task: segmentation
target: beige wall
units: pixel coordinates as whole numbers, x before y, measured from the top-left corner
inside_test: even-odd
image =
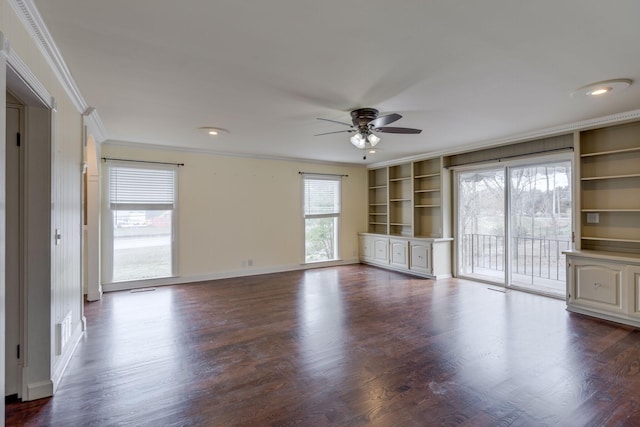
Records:
[[[56,102],[56,111],[53,117],[52,153],[51,200],[44,200],[46,207],[51,202],[51,229],[59,228],[63,235],[59,245],[54,246],[52,236],[45,236],[51,252],[51,275],[45,283],[32,283],[28,295],[36,295],[41,301],[31,299],[26,302],[27,312],[28,342],[24,373],[27,384],[27,391],[23,398],[37,398],[55,386],[61,375],[66,361],[70,357],[74,340],[78,339],[82,330],[81,247],[81,181],[82,123],[81,116],[33,39],[20,20],[7,0],[0,0],[0,30],[9,42],[11,50],[24,62],[37,81],[52,95]],[[71,313],[74,337],[58,356],[55,352],[55,324],[61,321],[67,313]],[[34,307],[50,306],[50,312],[31,313]],[[4,92],[4,77],[0,83],[0,91]],[[37,171],[27,171],[28,177]],[[3,175],[1,185],[5,185]]]
[[[304,259],[302,203],[302,183],[299,171],[322,173],[349,174],[343,179],[342,196],[341,239],[339,248],[342,260],[357,263],[358,240],[357,233],[366,229],[366,168],[287,161],[222,156],[189,152],[127,147],[108,144],[102,144],[102,156],[115,158],[186,163],[179,170],[178,211],[178,269],[183,281],[251,274],[299,268]],[[247,260],[253,260],[253,267],[247,265]]]

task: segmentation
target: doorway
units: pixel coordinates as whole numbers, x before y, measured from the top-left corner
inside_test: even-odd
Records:
[[[37,91],[11,65],[7,63],[3,116],[15,124],[7,124],[4,139],[2,166],[5,170],[2,174],[2,190],[6,192],[5,215],[1,220],[7,229],[3,257],[5,268],[3,279],[7,296],[4,316],[6,320],[2,326],[6,344],[2,352],[2,361],[7,373],[4,379],[5,394],[14,395],[23,400],[32,400],[53,395],[54,384],[51,378],[52,358],[52,320],[51,316],[52,252],[52,140],[53,98],[41,90]],[[18,143],[17,132],[21,133],[18,155],[14,151]],[[15,126],[17,109],[19,126]],[[10,237],[14,231],[18,237]],[[10,270],[17,266],[12,275]]]
[[[22,277],[23,259],[22,255],[23,241],[23,160],[20,137],[23,133],[24,107],[17,98],[7,92],[5,142],[6,140],[6,224],[5,242],[6,246],[5,265],[6,306],[5,339],[5,396],[13,396],[20,399],[21,367],[22,305]]]
[[[459,239],[458,248],[458,275],[510,287],[561,297],[565,295],[566,283],[565,259],[562,252],[572,248],[572,211],[571,160],[567,157],[552,160],[542,159],[497,166],[488,166],[457,171],[457,223]]]

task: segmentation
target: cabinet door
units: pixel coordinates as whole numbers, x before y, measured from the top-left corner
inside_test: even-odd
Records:
[[[365,260],[369,260],[373,259],[373,239],[368,236],[359,236],[359,244],[360,258]]]
[[[399,267],[408,268],[408,241],[404,240],[390,240],[391,252],[391,256],[390,263],[395,266]]]
[[[432,274],[432,255],[431,243],[419,242],[410,242],[410,261],[409,268],[412,270],[423,272],[430,274]]]
[[[389,262],[389,240],[387,239],[375,238],[374,241],[374,254],[373,252],[374,261],[378,262],[387,263]]]
[[[570,303],[577,305],[586,307],[603,309],[608,311],[623,312],[624,266],[613,263],[600,263],[596,261],[574,261],[571,268],[573,276]]]
[[[628,267],[630,287],[629,287],[631,294],[629,311],[629,315],[640,318],[640,266],[633,265]]]

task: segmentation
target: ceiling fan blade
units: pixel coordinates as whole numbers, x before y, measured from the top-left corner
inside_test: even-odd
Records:
[[[373,128],[378,128],[394,122],[402,118],[403,117],[399,114],[394,113],[379,117],[369,122],[369,125],[375,127]]]
[[[407,128],[399,127],[378,127],[380,128],[375,128],[374,131],[379,132],[385,133],[408,134],[419,134],[423,131],[420,129]]]
[[[341,124],[346,126],[353,127],[353,125],[348,123],[338,121],[322,118],[316,118],[319,120],[326,121],[334,123]]]
[[[338,133],[351,132],[355,132],[355,130],[353,129],[347,129],[349,130],[345,130],[329,132],[313,135],[316,136],[320,136],[325,135]]]

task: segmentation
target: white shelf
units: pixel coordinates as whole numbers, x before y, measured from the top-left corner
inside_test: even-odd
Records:
[[[416,208],[438,208],[442,205],[437,204],[434,204],[430,205],[415,205]]]
[[[411,199],[409,198],[401,198],[399,199],[390,199],[390,202],[404,202],[411,201]]]
[[[638,141],[638,147],[635,147],[623,149],[612,150],[597,152],[589,153],[585,153],[581,154],[581,157],[587,157],[602,156],[623,153],[636,152],[640,152],[640,141]]]
[[[631,212],[640,212],[640,208],[636,209],[582,209],[581,212]]]
[[[583,181],[606,180],[610,179],[631,178],[635,178],[640,177],[640,173],[635,174],[615,175],[606,176],[590,177],[584,177],[580,179]]]
[[[436,192],[440,192],[440,189],[425,189],[423,190],[415,190],[414,193],[423,193]]]
[[[415,176],[414,178],[417,179],[425,178],[436,177],[440,175],[439,171],[438,173],[424,174]]]
[[[368,188],[371,190],[380,189],[384,189],[388,187],[385,185],[381,185],[379,186],[372,186]]]
[[[622,239],[612,238],[592,237],[582,236],[581,239],[584,240],[598,241],[619,242],[636,243],[640,243],[640,239]]]
[[[411,177],[401,177],[399,178],[392,178],[388,180],[391,182],[406,181],[411,179]]]

